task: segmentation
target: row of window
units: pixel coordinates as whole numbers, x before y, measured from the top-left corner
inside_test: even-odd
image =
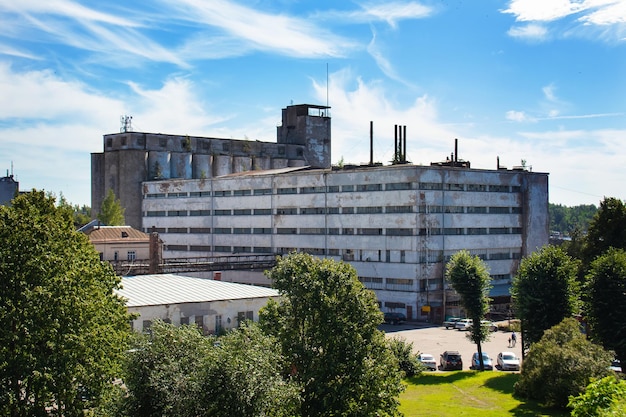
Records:
[[[213,234],[254,234],[269,235],[273,234],[282,235],[286,234],[291,235],[297,234],[302,235],[339,235],[402,236],[433,236],[444,235],[449,236],[472,235],[491,235],[514,234],[522,234],[522,227],[458,228],[385,228],[299,228],[293,227],[285,228],[281,227],[275,228],[227,227],[215,227],[212,231]],[[160,228],[159,233],[211,234],[211,228]]]
[[[273,253],[281,255],[297,251],[320,256],[335,256],[340,257],[345,261],[377,262],[394,263],[407,263],[407,251],[403,250],[397,251],[386,250],[370,251],[331,248],[327,249],[321,248],[300,248],[284,247],[274,248],[267,246],[254,247],[250,246],[231,246],[217,245],[212,248],[210,245],[166,245],[164,249],[168,251],[214,252],[223,253],[245,253],[264,254]],[[499,252],[493,252],[486,250],[479,250],[471,251],[472,255],[477,256],[484,261],[507,260],[521,259],[521,253],[516,249]],[[429,263],[448,262],[453,254],[439,250],[428,250],[430,251],[417,253],[416,257],[417,263]],[[493,276],[492,279],[506,279],[504,276]]]
[[[213,191],[213,197],[232,196],[270,195],[326,193],[353,192],[363,192],[401,190],[431,190],[454,191],[483,192],[516,193],[521,192],[521,186],[477,184],[461,184],[436,182],[432,183],[428,182],[402,182],[398,183],[344,185],[300,187],[288,187],[276,188],[275,193],[272,188],[232,190],[221,190]],[[198,197],[207,197],[211,196],[211,191],[199,191],[195,192],[146,193],[143,198],[175,198]]]
[[[443,213],[466,214],[521,214],[521,207],[501,207],[473,206],[469,207],[461,206],[419,205],[420,206],[402,205],[400,206],[384,206],[342,207],[306,207],[302,208],[292,207],[281,207],[274,210],[265,208],[261,209],[214,209],[213,216],[265,215],[312,215],[335,214],[392,214],[411,213],[430,214]],[[175,217],[198,216],[211,216],[211,210],[206,209],[204,210],[159,210],[147,211],[144,213],[145,217]]]

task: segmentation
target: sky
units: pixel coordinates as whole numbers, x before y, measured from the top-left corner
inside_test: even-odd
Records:
[[[275,142],[282,109],[291,104],[329,104],[332,121],[332,163],[368,163],[370,122],[374,131],[374,161],[388,164],[394,152],[394,125],[406,126],[407,160],[418,165],[442,161],[453,152],[458,138],[458,157],[481,169],[521,166],[533,171],[549,173],[549,202],[569,206],[600,203],[606,196],[626,200],[626,0],[389,0],[385,1],[223,0],[153,0],[149,2],[46,0],[0,0],[0,177],[12,172],[22,190],[45,190],[78,205],[90,205],[91,153],[103,151],[103,135],[120,132],[122,116],[132,116],[133,131],[268,141]]]

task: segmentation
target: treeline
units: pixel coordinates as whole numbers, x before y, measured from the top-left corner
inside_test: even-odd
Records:
[[[598,209],[595,205],[581,205],[569,207],[558,204],[549,203],[550,232],[558,232],[563,235],[571,235],[573,231],[577,230],[583,233],[587,231],[591,220],[596,213]]]

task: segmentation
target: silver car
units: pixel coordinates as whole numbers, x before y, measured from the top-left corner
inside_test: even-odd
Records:
[[[429,370],[435,371],[437,368],[437,363],[433,355],[431,354],[424,353],[420,353],[417,358],[419,362],[421,362],[424,366],[426,368]]]
[[[500,370],[505,371],[509,370],[512,371],[520,371],[520,359],[512,352],[500,352],[497,356],[497,366]]]

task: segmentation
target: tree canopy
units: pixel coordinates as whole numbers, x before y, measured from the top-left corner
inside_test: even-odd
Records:
[[[0,334],[0,414],[14,416],[46,415],[46,410],[57,409],[67,416],[83,415],[83,409],[97,404],[119,374],[129,332],[129,318],[124,301],[113,292],[121,283],[108,264],[100,262],[99,255],[84,235],[74,230],[72,212],[55,207],[54,199],[41,192],[35,191],[16,197],[10,207],[0,207],[0,320],[5,328]]]
[[[626,362],[626,314],[626,251],[612,248],[592,262],[586,285],[587,316],[592,329],[592,337],[601,343],[607,349],[614,350],[622,365]]]
[[[600,204],[599,208],[591,222],[585,240],[585,245],[583,251],[584,262],[588,265],[598,256],[602,254],[612,247],[622,249],[626,249],[626,205],[620,200],[616,198],[605,198]]]
[[[477,256],[471,256],[468,251],[462,250],[453,255],[446,266],[446,277],[454,289],[459,295],[461,299],[461,304],[466,311],[468,318],[472,318],[473,324],[470,330],[469,338],[476,344],[480,363],[480,369],[484,370],[482,350],[482,342],[487,340],[489,330],[484,326],[480,325],[481,321],[489,310],[489,299],[488,294],[490,287],[490,277],[486,264]]]
[[[102,202],[100,211],[97,217],[103,224],[110,226],[121,226],[125,224],[124,214],[125,210],[121,205],[121,201],[117,199],[112,189],[109,189],[106,196]]]
[[[349,264],[328,259],[319,259],[303,253],[295,253],[278,259],[277,264],[267,275],[282,295],[280,306],[268,314],[279,322],[269,327],[275,329],[282,346],[283,355],[291,362],[290,371],[295,379],[302,387],[302,400],[299,415],[306,416],[397,416],[398,396],[403,389],[398,363],[385,340],[384,334],[376,327],[383,321],[374,293],[366,289],[358,279],[355,269]]]
[[[522,326],[524,347],[527,348],[530,344],[540,341],[544,331],[561,322],[564,318],[569,317],[578,310],[578,299],[579,293],[576,278],[578,262],[567,255],[561,248],[553,246],[545,246],[540,250],[523,259],[516,275],[513,280],[511,291],[517,316],[521,319]]]
[[[611,373],[609,368],[611,355],[600,346],[593,343],[581,332],[581,325],[576,319],[566,318],[560,323],[546,331],[541,339],[532,345],[522,365],[522,371],[519,379],[515,386],[515,393],[523,397],[536,400],[547,406],[561,408],[567,407],[569,396],[576,396],[582,393],[591,380],[605,377]]]

